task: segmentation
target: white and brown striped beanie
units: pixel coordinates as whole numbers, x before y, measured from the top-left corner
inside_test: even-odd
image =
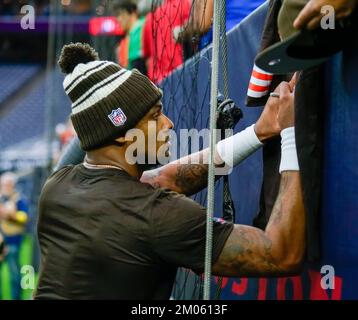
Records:
[[[98,61],[98,54],[88,44],[78,43],[63,46],[59,63],[63,72],[67,74],[64,80],[63,85],[66,93],[72,102],[72,110],[71,119],[80,141],[82,149],[86,151],[92,150],[109,144],[119,137],[124,136],[127,131],[133,128],[162,97],[162,92],[145,76],[135,69],[130,71],[123,68],[117,64],[109,61]]]

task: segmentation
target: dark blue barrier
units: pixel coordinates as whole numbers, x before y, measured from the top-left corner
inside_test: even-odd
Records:
[[[357,217],[358,209],[358,147],[355,143],[358,136],[356,121],[358,121],[358,87],[354,77],[358,72],[357,48],[351,48],[347,54],[337,56],[327,65],[331,75],[327,79],[327,88],[330,93],[327,105],[326,120],[323,202],[322,217],[322,261],[314,265],[307,265],[301,276],[286,278],[260,279],[223,279],[221,299],[358,299],[358,221]],[[190,60],[163,82],[164,97],[163,101],[166,112],[174,122],[177,130],[183,128],[193,128],[200,129],[208,127],[209,111],[211,49],[209,48]],[[229,84],[231,98],[243,109],[244,117],[235,130],[240,131],[257,120],[262,108],[248,108],[244,106],[247,89],[254,59],[258,49],[267,9],[267,2],[228,34]],[[236,168],[230,176],[230,185],[237,212],[236,223],[251,224],[258,210],[259,196],[262,179],[262,155],[260,150]],[[334,266],[336,278],[334,290],[324,290],[321,285],[321,268],[324,264]],[[217,183],[215,200],[216,214],[220,215],[222,211],[222,183]],[[202,204],[206,206],[206,190],[194,198]]]
[[[358,86],[356,78],[358,73],[358,46],[356,42],[349,50],[336,56],[328,66],[329,72],[327,79],[328,104],[326,114],[324,177],[322,220],[322,228],[323,264],[329,264],[335,267],[336,274],[342,278],[342,298],[358,299],[358,169]]]

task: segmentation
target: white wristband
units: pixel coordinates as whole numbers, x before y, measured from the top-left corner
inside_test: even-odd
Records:
[[[282,129],[281,136],[282,140],[281,141],[281,161],[279,171],[281,173],[285,171],[299,171],[299,167],[296,147],[295,136],[295,129],[294,127],[290,127],[283,130]]]
[[[236,166],[257,150],[263,145],[258,138],[255,132],[254,125],[248,127],[244,130],[232,136],[221,141],[217,145],[217,151],[223,161],[228,165],[232,167]]]

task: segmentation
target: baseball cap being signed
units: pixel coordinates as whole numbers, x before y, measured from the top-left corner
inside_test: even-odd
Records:
[[[293,23],[297,16],[307,3],[307,0],[284,0],[278,16],[278,28],[280,37],[282,41],[267,48],[258,55],[255,62],[257,66],[267,72],[275,74],[285,74],[309,68],[322,63],[329,59],[333,54],[337,53],[343,49],[353,36],[352,31],[355,26],[353,25],[354,18],[350,17],[343,20],[335,21],[334,29],[323,29],[321,26],[314,30],[298,30],[293,27]]]

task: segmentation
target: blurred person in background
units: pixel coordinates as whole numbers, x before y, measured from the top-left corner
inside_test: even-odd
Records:
[[[28,220],[28,204],[21,196],[19,192],[18,193],[15,186],[17,178],[15,174],[8,172],[0,176],[0,219],[1,229],[6,245],[7,254],[4,260],[8,263],[11,279],[11,286],[12,298],[16,300],[20,299],[21,288],[20,284],[21,278],[19,260],[19,253],[23,235],[24,233],[26,224]]]
[[[72,6],[71,9],[71,13],[78,15],[82,15],[87,16],[92,14],[92,1],[90,0],[72,0],[71,2]]]
[[[136,68],[142,73],[146,75],[147,71],[145,59],[143,56],[142,41],[143,29],[145,21],[145,17],[140,17],[138,11],[136,2],[132,0],[123,0],[116,3],[113,8],[118,21],[126,35],[119,43],[117,53],[118,62],[123,68],[130,69]]]
[[[4,262],[5,254],[6,254],[5,251],[5,243],[3,235],[0,232],[0,269],[2,265],[3,260]],[[0,287],[2,287],[1,278],[0,279]]]
[[[61,149],[67,145],[69,141],[71,141],[76,135],[76,133],[73,127],[73,125],[71,119],[67,119],[69,120],[65,123],[61,123],[56,126],[56,133],[58,138],[60,142]]]
[[[69,15],[88,16],[92,15],[93,14],[92,7],[92,1],[90,0],[71,0],[69,4],[67,6],[63,6],[64,11]]]
[[[185,25],[189,18],[191,6],[191,0],[165,0],[162,4],[152,12],[147,15],[143,35],[143,51],[144,55],[147,59],[148,77],[155,83],[159,83],[176,68],[181,65],[184,61],[182,44],[176,42],[173,36],[173,31],[176,27]]]
[[[165,0],[137,0],[138,10],[140,14],[140,15],[144,16],[148,14],[149,12],[154,11],[154,8],[156,8],[160,6],[163,2]]]
[[[199,49],[202,49],[212,42],[212,29],[214,0],[193,0],[190,18],[187,23],[181,28],[174,29],[174,38],[179,42],[195,37],[200,37],[199,45]],[[266,0],[226,0],[226,30],[229,31],[243,20],[247,16],[264,2]]]
[[[61,123],[57,124],[55,130],[58,144],[57,144],[53,154],[53,162],[54,164],[58,162],[60,158],[63,151],[69,143],[76,135],[71,119],[69,118],[67,122],[65,123]]]
[[[3,260],[4,260],[5,252],[5,243],[3,235],[0,232],[0,267]]]

